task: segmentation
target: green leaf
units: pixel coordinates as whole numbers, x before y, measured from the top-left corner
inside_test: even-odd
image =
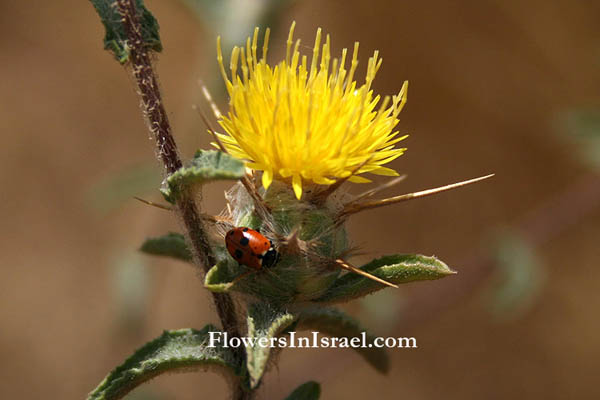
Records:
[[[111,287],[113,294],[113,298],[116,305],[119,333],[128,334],[136,334],[140,333],[145,325],[146,318],[148,315],[147,309],[150,291],[151,287],[150,282],[150,275],[151,271],[147,264],[148,259],[142,255],[127,248],[126,250],[121,249],[110,256],[114,261],[112,262]]]
[[[600,138],[600,108],[596,107],[589,107],[585,108],[573,109],[563,114],[565,128],[573,137],[586,139],[589,138]]]
[[[569,110],[569,111],[562,114],[562,121],[563,129],[567,134],[569,139],[574,142],[579,149],[577,156],[578,161],[583,161],[593,168],[600,168],[600,107],[588,107]]]
[[[314,381],[308,381],[297,388],[287,397],[283,400],[319,400],[321,392],[320,384]]]
[[[282,19],[282,14],[294,0],[267,0],[246,2],[242,2],[235,0],[181,0],[190,8],[203,24],[203,26],[209,25],[211,29],[219,32],[226,33],[224,37],[224,49],[228,49],[234,45],[244,42],[255,26],[266,27],[270,27],[273,35],[277,30],[277,27]],[[262,40],[258,44],[258,48],[262,48]],[[222,30],[224,26],[228,27],[226,32]]]
[[[449,275],[456,274],[446,264],[434,257],[418,255],[401,254],[382,257],[364,265],[361,269],[394,284],[399,284],[422,280],[433,280],[442,278]],[[383,285],[363,276],[352,273],[348,273],[338,279],[327,292],[327,293],[315,301],[320,302],[342,302],[365,296],[386,287]]]
[[[117,9],[115,0],[90,0],[100,17],[105,29],[104,48],[112,52],[117,60],[122,64],[129,62],[129,51],[126,42],[126,36],[121,19],[121,16]],[[154,51],[158,52],[162,51],[162,45],[160,40],[158,23],[154,16],[146,9],[143,0],[136,0],[136,9],[141,26],[143,40],[146,47]]]
[[[372,345],[375,338],[375,336],[368,334],[358,321],[341,311],[333,308],[317,307],[305,310],[300,313],[297,328],[299,330],[310,330],[322,333],[334,337],[351,339],[356,338],[361,339],[361,345],[364,336],[364,341],[367,346]],[[349,347],[358,352],[371,366],[381,373],[387,373],[389,368],[389,360],[385,348],[372,347]]]
[[[88,397],[88,400],[105,400],[120,399],[130,391],[142,383],[163,373],[197,369],[213,369],[231,378],[239,375],[239,365],[233,353],[230,349],[219,347],[209,347],[209,332],[221,332],[213,325],[208,325],[200,331],[192,329],[186,329],[171,331],[166,331],[159,337],[140,348],[121,365],[112,371]]]
[[[171,232],[163,236],[153,238],[149,238],[145,240],[140,249],[143,252],[148,254],[169,257],[188,262],[192,262],[192,254],[188,247],[185,239],[182,234]]]
[[[494,256],[496,269],[487,290],[483,293],[484,299],[490,312],[499,320],[513,320],[524,315],[535,304],[539,297],[545,280],[545,274],[534,249],[522,236],[515,232],[507,231],[498,234],[494,246]]]
[[[223,152],[211,150],[199,150],[195,155],[189,166],[183,167],[167,178],[167,187],[162,189],[161,191],[166,200],[174,204],[181,193],[183,188],[187,188],[193,185],[206,183],[217,180],[237,180],[243,177],[245,173],[245,168],[243,162]]]
[[[208,289],[214,292],[226,292],[230,289],[233,284],[233,281],[235,277],[232,273],[227,260],[222,260],[210,269],[206,275],[205,278],[204,286]]]
[[[254,342],[254,346],[250,345],[246,345],[246,351],[247,357],[246,364],[250,379],[250,384],[251,388],[256,388],[260,382],[261,378],[265,372],[271,351],[270,340],[278,335],[296,320],[292,314],[272,308],[269,304],[261,303],[251,305],[248,309],[248,315],[247,319],[248,331],[247,335],[250,340]]]

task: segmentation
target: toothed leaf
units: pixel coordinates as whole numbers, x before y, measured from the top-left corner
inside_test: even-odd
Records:
[[[269,343],[270,339],[278,336],[281,332],[295,321],[295,316],[284,311],[277,310],[266,304],[260,303],[251,305],[248,310],[248,316],[247,320],[248,330],[247,336],[252,340],[256,341],[254,346],[246,346],[246,351],[247,357],[246,364],[250,379],[250,384],[251,388],[256,388],[260,382],[260,380],[264,373],[268,362],[271,350]],[[260,344],[261,338],[264,343]]]
[[[319,400],[321,392],[320,384],[314,381],[308,381],[297,388],[287,397],[283,400]]]
[[[143,252],[148,254],[169,257],[188,262],[192,262],[192,254],[187,246],[185,238],[182,234],[172,232],[162,236],[153,238],[149,238],[145,240],[140,249]]]
[[[180,169],[167,178],[167,185],[161,191],[165,199],[171,203],[175,203],[184,188],[199,184],[201,185],[216,180],[237,180],[243,177],[245,173],[245,167],[243,162],[223,152],[211,150],[199,150],[191,161],[190,165]]]
[[[359,338],[354,341],[362,340],[362,336],[365,329],[353,318],[339,310],[332,308],[312,308],[304,311],[300,314],[297,330],[309,330],[319,332],[333,337],[353,339],[351,338]],[[385,348],[371,347],[350,347],[356,351],[372,366],[378,371],[382,373],[387,373],[389,368],[389,360]],[[365,345],[372,345],[375,338],[375,336],[365,333]]]
[[[112,52],[117,60],[122,64],[128,63],[130,54],[126,41],[127,40],[121,17],[117,9],[115,0],[90,0],[100,17],[105,29],[104,48]],[[162,46],[159,34],[159,26],[157,21],[151,13],[145,8],[143,0],[136,0],[136,9],[141,26],[142,38],[145,46],[150,49],[157,52],[162,51]]]
[[[220,347],[209,347],[209,332],[218,332],[217,328],[208,324],[203,330],[185,329],[170,331],[166,331],[158,338],[146,344],[138,350],[121,365],[112,371],[88,397],[88,400],[105,400],[120,399],[133,389],[142,383],[163,373],[201,369],[213,369],[231,378],[239,375],[239,368],[238,363],[231,349]]]
[[[422,280],[430,280],[439,279],[449,275],[456,274],[446,264],[434,257],[418,255],[403,254],[386,256],[372,261],[365,265],[361,269],[389,282],[399,284]],[[315,301],[320,302],[342,302],[361,297],[387,287],[363,276],[352,273],[348,273],[338,279],[324,295]]]

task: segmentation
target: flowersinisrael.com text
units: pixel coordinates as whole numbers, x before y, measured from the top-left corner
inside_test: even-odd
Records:
[[[248,347],[293,348],[370,348],[374,347],[379,348],[417,348],[417,343],[415,337],[367,337],[366,332],[361,332],[361,334],[352,338],[344,337],[335,337],[321,336],[319,332],[312,331],[308,337],[303,336],[299,337],[295,332],[290,332],[289,335],[277,337],[231,337],[225,332],[218,332],[209,332],[209,340],[208,347],[213,347],[236,348],[241,346]]]

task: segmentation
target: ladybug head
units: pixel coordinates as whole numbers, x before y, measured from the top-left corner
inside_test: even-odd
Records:
[[[265,267],[270,267],[276,264],[279,259],[279,254],[272,246],[264,255],[262,259],[262,266]]]

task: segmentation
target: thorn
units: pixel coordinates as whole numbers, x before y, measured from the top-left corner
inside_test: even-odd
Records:
[[[407,175],[401,175],[379,186],[372,189],[366,191],[358,195],[352,199],[349,203],[352,202],[352,203],[365,198],[370,197],[379,192],[383,190],[393,186],[403,181],[407,178]]]
[[[133,198],[147,205],[162,209],[169,211],[173,211],[173,208],[169,206],[163,204],[157,203],[147,200],[141,198],[136,196]]]
[[[402,195],[389,198],[359,203],[358,204],[353,202],[345,205],[344,208],[340,214],[340,218],[352,214],[365,210],[384,206],[418,198],[424,197],[474,183],[493,177],[496,174],[490,174],[485,176],[484,176],[444,186],[440,187]]]
[[[228,153],[225,147],[221,141],[212,127],[206,116],[200,108],[199,106],[195,105],[191,106],[199,115],[206,127],[210,134],[212,135],[220,150],[225,153]]]
[[[365,256],[369,255],[369,252],[361,249],[362,248],[356,245],[353,245],[348,248],[344,251],[340,257],[344,257],[346,258],[358,256]]]
[[[200,87],[203,94],[208,103],[209,103],[214,114],[217,119],[221,119],[222,118],[222,114],[218,108],[218,107],[212,98],[209,91],[205,85],[204,84],[202,80],[198,80],[197,82]]]
[[[201,214],[201,217],[206,220],[210,221],[214,223],[222,223],[226,224],[233,225],[233,221],[229,218],[220,216],[213,216],[206,214]],[[147,205],[162,209],[169,211],[174,211],[174,208],[169,206],[147,200],[134,196],[134,200],[135,199]]]
[[[357,172],[365,165],[372,160],[372,156],[367,159],[357,166],[351,173],[351,174],[344,178],[339,179],[335,182],[322,191],[317,193],[313,197],[313,202],[317,204],[323,204],[328,197],[332,194],[344,183],[350,178],[356,175]]]
[[[269,219],[270,210],[264,201],[256,188],[256,187],[247,174],[242,178],[241,177],[241,182],[244,186],[252,198],[254,202],[257,211],[262,219],[265,221]]]
[[[364,271],[351,265],[345,261],[341,259],[336,259],[335,261],[338,266],[343,269],[352,272],[366,277],[372,280],[385,285],[396,288],[400,288],[397,285],[393,284],[375,276]]]
[[[307,250],[307,246],[305,242],[299,239],[299,228],[295,228],[290,234],[283,238],[279,244],[279,248],[285,248],[287,253],[297,254]]]
[[[206,220],[210,221],[214,223],[221,223],[233,226],[233,221],[231,218],[220,216],[214,216],[206,214],[201,214],[201,217]]]

